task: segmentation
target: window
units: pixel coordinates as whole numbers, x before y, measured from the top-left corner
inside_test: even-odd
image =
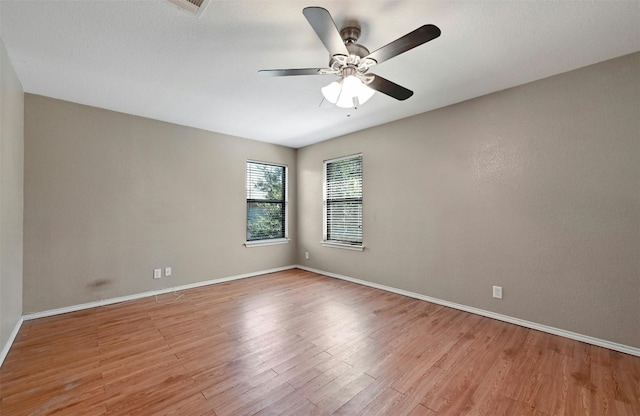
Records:
[[[246,233],[247,247],[252,244],[282,242],[287,238],[287,170],[286,166],[257,162],[247,161],[247,180],[246,184],[247,196],[247,226]]]
[[[362,250],[362,200],[363,190],[362,179],[363,175],[362,154],[324,161],[324,245],[357,249]]]

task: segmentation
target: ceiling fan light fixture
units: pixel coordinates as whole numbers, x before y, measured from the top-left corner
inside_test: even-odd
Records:
[[[354,108],[365,103],[367,101],[372,97],[375,91],[363,83],[363,81],[354,75],[350,75],[346,77],[339,83],[335,81],[321,89],[322,93],[326,100],[342,108]]]

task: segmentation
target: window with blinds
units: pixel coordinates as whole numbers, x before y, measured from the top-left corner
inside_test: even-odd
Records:
[[[286,220],[287,208],[287,177],[286,166],[248,161],[246,177],[247,203],[247,221],[246,238],[248,242],[253,241],[287,238],[287,228]]]
[[[325,243],[335,243],[339,245],[362,246],[362,198],[363,192],[362,179],[363,175],[362,154],[324,161],[325,184],[324,189],[324,237]]]

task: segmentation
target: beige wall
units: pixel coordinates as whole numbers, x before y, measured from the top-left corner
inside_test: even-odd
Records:
[[[296,262],[296,206],[292,203],[289,211],[291,243],[273,246],[245,248],[245,172],[247,159],[288,164],[290,171],[290,200],[296,201],[296,150],[228,136],[28,94],[25,98],[25,121],[24,314],[224,277],[291,265]],[[152,278],[153,268],[173,267],[173,276],[156,280]]]
[[[298,153],[299,264],[398,288],[640,348],[640,54],[633,54],[301,149]],[[362,152],[364,163],[364,252],[322,247],[322,160]],[[492,285],[503,286],[504,300],[491,299]],[[305,250],[310,252],[310,260],[303,259]]]
[[[297,263],[640,348],[640,54],[634,54],[297,150],[280,147],[32,95],[25,97],[24,314]],[[364,253],[322,247],[322,160],[360,152],[364,155]],[[284,163],[290,166],[290,244],[247,249],[243,247],[245,223],[244,182],[246,159]],[[152,268],[173,266],[174,277],[152,280]],[[504,286],[504,300],[491,299],[491,285]]]
[[[24,123],[23,110],[23,90],[10,61],[2,39],[0,37],[0,351],[5,346],[22,314],[23,224],[23,130]]]

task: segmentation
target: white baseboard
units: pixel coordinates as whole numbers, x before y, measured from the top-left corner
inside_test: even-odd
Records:
[[[602,347],[640,357],[640,348],[633,347],[565,330],[497,313],[452,302],[412,292],[354,278],[334,273],[324,271],[300,265],[296,265],[297,268],[319,274],[375,288],[402,295],[437,304],[506,322],[575,340]]]
[[[0,353],[0,367],[1,367],[19,331],[24,320],[22,316],[17,323]]]
[[[21,318],[24,320],[29,320],[52,316],[102,306],[129,301],[179,291],[220,283],[252,277],[259,275],[277,272],[292,269],[298,267],[294,265],[282,267],[226,277],[199,282],[158,290],[129,295],[92,302],[33,313],[26,314]]]

